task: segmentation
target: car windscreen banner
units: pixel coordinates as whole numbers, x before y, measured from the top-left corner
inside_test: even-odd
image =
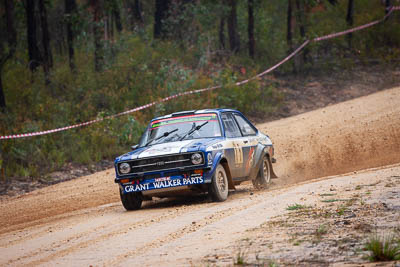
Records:
[[[217,121],[217,115],[213,113],[209,113],[211,114],[192,115],[188,116],[177,117],[159,120],[152,122],[151,127],[153,129],[164,126],[169,125],[183,123],[193,122],[210,121]]]

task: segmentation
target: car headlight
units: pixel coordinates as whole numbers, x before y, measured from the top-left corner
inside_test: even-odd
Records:
[[[131,169],[130,165],[129,164],[125,162],[125,163],[120,164],[119,167],[120,173],[125,174],[129,173]]]
[[[191,160],[194,165],[196,165],[201,164],[203,159],[202,160],[202,155],[199,153],[195,153],[191,156]]]

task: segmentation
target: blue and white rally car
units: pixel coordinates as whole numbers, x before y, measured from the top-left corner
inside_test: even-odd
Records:
[[[139,144],[132,147],[132,151],[116,158],[115,163],[116,178],[115,182],[119,184],[121,201],[126,210],[140,209],[143,200],[148,200],[152,197],[168,197],[191,193],[203,193],[208,192],[215,201],[225,201],[228,196],[228,190],[245,181],[251,180],[255,188],[265,188],[270,182],[272,178],[276,178],[272,168],[274,149],[270,138],[259,131],[239,111],[228,109],[208,109],[202,110],[179,112],[153,119],[140,139]]]

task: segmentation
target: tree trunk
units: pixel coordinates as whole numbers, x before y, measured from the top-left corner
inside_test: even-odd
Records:
[[[134,31],[138,28],[135,27],[139,26],[139,28],[142,28],[144,23],[144,20],[142,14],[142,5],[140,0],[128,0],[127,3],[128,8],[130,12],[128,16],[128,17],[130,21],[131,30]]]
[[[93,31],[95,51],[94,52],[94,59],[95,71],[98,72],[102,70],[103,69],[104,61],[104,50],[103,43],[104,29],[103,24],[104,24],[102,11],[101,0],[90,0],[90,4],[93,18]]]
[[[287,41],[287,45],[289,49],[288,53],[292,53],[294,48],[293,47],[293,35],[295,22],[295,18],[293,15],[293,0],[288,0],[287,17],[287,35],[286,37]],[[293,72],[296,73],[297,71],[296,63],[296,59],[292,61]]]
[[[306,38],[305,16],[305,11],[304,4],[303,0],[296,0],[296,5],[297,13],[296,11],[297,16],[297,20],[299,27],[300,34],[302,41],[303,42]],[[303,63],[308,61],[308,52],[309,52],[308,48],[305,48],[303,54]]]
[[[6,51],[3,46],[3,43],[0,43],[0,109],[3,110],[6,108],[6,101],[2,81],[2,71],[3,67],[7,61],[14,55],[16,49],[17,37],[16,31],[14,23],[14,0],[4,0],[5,15],[7,35],[8,53],[4,54],[4,51]]]
[[[77,5],[75,0],[65,0],[65,15],[67,18],[67,28],[67,43],[68,47],[69,63],[70,69],[73,73],[76,69],[74,61],[74,37],[73,26],[74,16],[76,16]]]
[[[348,0],[347,14],[346,19],[347,25],[350,27],[352,27],[354,22],[353,20],[354,10],[354,0]],[[347,39],[349,48],[350,50],[352,47],[352,33],[350,33],[347,35]]]
[[[26,0],[26,7],[25,5],[27,20],[27,33],[28,45],[29,63],[29,67],[32,72],[35,71],[40,64],[41,62],[41,57],[40,52],[37,45],[37,38],[35,14],[35,0]]]
[[[0,111],[1,111],[5,110],[6,106],[6,101],[3,88],[2,79],[2,74],[1,69],[2,71],[2,67],[1,65],[0,74]]]
[[[50,69],[53,65],[52,55],[50,45],[50,38],[48,28],[46,6],[45,8],[44,0],[39,0],[39,9],[41,25],[42,33],[43,55],[43,69],[45,73],[46,78],[46,83],[49,83],[49,71]]]
[[[292,25],[293,21],[292,8],[292,0],[288,0],[287,18],[287,44],[289,48],[289,52],[291,52],[293,49],[293,30]]]
[[[299,25],[300,35],[302,38],[303,39],[305,38],[306,28],[305,30],[304,15],[304,5],[301,0],[296,0],[296,4],[297,12],[296,11],[297,16],[297,20]]]
[[[5,8],[6,25],[7,35],[7,40],[9,47],[9,54],[8,58],[10,58],[15,53],[17,41],[17,33],[15,28],[14,19],[14,1],[12,0],[4,0]]]
[[[386,6],[385,10],[385,14],[388,14],[390,6],[391,6],[391,1],[389,0],[385,0],[385,8]]]
[[[248,35],[249,41],[248,46],[249,44],[249,53],[250,57],[254,59],[255,49],[254,27],[254,15],[253,8],[254,4],[253,0],[248,0]]]
[[[134,14],[134,18],[136,19],[136,21],[143,25],[144,21],[142,14],[142,6],[140,0],[135,0],[134,2],[134,6],[133,10]]]
[[[222,49],[225,49],[225,31],[224,33],[225,27],[225,19],[223,16],[220,20],[219,31],[219,39],[220,45]]]
[[[114,28],[117,26],[113,24],[116,20],[114,12],[113,11],[110,15],[109,25],[110,33],[109,35],[112,42],[114,42],[115,38],[114,40],[115,35],[114,32]]]
[[[155,13],[154,20],[155,18],[154,25],[154,38],[159,39],[164,39],[167,35],[166,29],[165,29],[164,25],[164,21],[168,16],[168,11],[170,3],[170,1],[168,0],[156,0],[155,3]]]
[[[237,21],[236,4],[237,4],[236,0],[228,0],[228,3],[230,7],[230,11],[228,19],[228,31],[230,47],[231,51],[235,53],[239,51],[240,47],[240,40],[239,35],[237,31]]]
[[[112,16],[113,20],[112,25],[115,21],[115,24],[116,28],[119,33],[121,32],[123,28],[122,25],[120,11],[120,7],[118,3],[118,1],[114,0],[114,3],[112,11]]]

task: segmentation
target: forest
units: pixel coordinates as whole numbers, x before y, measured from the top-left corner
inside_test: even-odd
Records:
[[[235,108],[251,116],[265,118],[283,104],[284,95],[269,77],[254,80],[241,86],[235,86],[235,82],[252,77],[280,61],[305,41],[311,38],[344,30],[383,18],[392,5],[400,5],[399,1],[387,0],[147,0],[0,0],[0,136],[48,130],[102,118],[159,100],[165,97],[190,90],[220,85],[220,89],[182,97],[158,104],[148,109],[106,120],[87,126],[51,134],[27,138],[0,140],[0,179],[5,180],[14,178],[34,179],[61,168],[67,163],[90,164],[106,159],[111,160],[136,143],[148,120],[155,116],[181,110],[221,107]],[[398,64],[400,52],[400,12],[394,12],[386,21],[364,30],[337,38],[310,44],[297,56],[273,72],[274,76],[287,76],[294,79],[299,75],[318,72],[346,71],[356,65],[381,64]]]

